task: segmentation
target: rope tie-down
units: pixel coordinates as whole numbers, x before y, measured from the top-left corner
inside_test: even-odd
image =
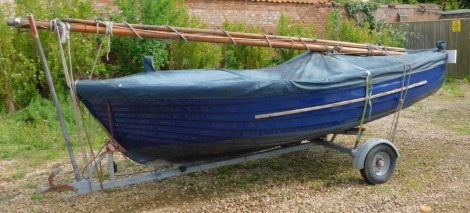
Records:
[[[333,55],[332,57],[342,62],[352,66],[365,72],[366,73],[365,84],[365,90],[364,105],[362,114],[360,120],[357,137],[356,136],[355,144],[353,149],[357,149],[358,146],[362,138],[363,132],[364,131],[362,127],[365,121],[367,113],[370,121],[372,109],[372,101],[371,103],[372,95],[372,75],[370,71],[365,68],[356,65],[338,58]]]
[[[56,34],[64,73],[71,97],[72,107],[76,125],[78,137],[81,145],[81,151],[83,155],[83,160],[85,165],[88,165],[83,169],[87,169],[87,176],[91,182],[92,174],[92,169],[89,165],[93,161],[96,168],[98,163],[96,161],[97,157],[94,153],[91,142],[91,137],[89,132],[85,125],[83,112],[79,108],[79,102],[78,97],[75,90],[74,77],[72,69],[72,59],[70,43],[70,25],[61,21],[60,19],[55,19],[51,21],[51,28]],[[108,45],[110,42],[110,37],[112,34],[112,22],[100,22],[96,24],[98,25],[100,23],[106,25],[106,36],[108,36]],[[98,179],[102,184],[103,180],[103,173],[101,169],[95,168],[98,172],[99,176]],[[90,162],[88,159],[88,155],[86,150],[86,146],[85,137],[86,137],[87,142],[92,159]],[[63,45],[64,43],[67,43],[67,55]],[[103,42],[100,46],[97,56],[100,54]],[[108,55],[109,53],[110,47],[108,47]],[[94,68],[96,60],[92,67]],[[67,62],[67,58],[69,59]]]
[[[409,87],[412,69],[412,64],[409,62],[395,55],[391,54],[379,47],[374,45],[368,45],[369,49],[370,55],[374,55],[374,51],[381,51],[384,55],[393,57],[396,60],[403,64],[403,72],[402,77],[399,97],[391,125],[389,136],[389,140],[394,143],[398,126],[400,113],[403,108]],[[370,72],[366,69],[342,60],[338,58],[333,57],[343,62],[351,65],[359,69],[363,70],[367,73],[366,80],[366,87],[365,85],[366,92],[365,103],[362,117],[360,123],[358,136],[356,140],[355,148],[361,139],[362,131],[362,126],[365,120],[366,108],[368,106],[370,107],[369,114],[369,121],[371,114],[372,108],[372,104],[370,100],[372,93],[372,80]]]
[[[393,119],[391,124],[389,136],[389,140],[394,143],[399,121],[400,113],[403,108],[404,102],[405,101],[410,84],[411,74],[413,69],[412,64],[411,62],[407,61],[402,58],[400,58],[397,56],[388,52],[388,48],[380,45],[374,45],[376,46],[371,45],[370,47],[372,47],[376,50],[387,56],[390,56],[396,60],[403,64],[403,73],[402,77],[400,94],[395,111]]]

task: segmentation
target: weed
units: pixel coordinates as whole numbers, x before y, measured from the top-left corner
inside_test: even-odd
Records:
[[[323,187],[324,187],[324,185],[323,181],[315,180],[310,180],[307,182],[307,186],[310,188],[315,189],[319,189]]]
[[[19,171],[15,173],[12,176],[11,174],[10,181],[14,181],[24,178],[28,172],[25,170],[19,170]]]
[[[233,167],[227,166],[223,167],[222,167],[218,169],[217,170],[217,175],[220,176],[226,177],[228,174],[229,173],[231,172]]]
[[[38,187],[38,184],[36,183],[27,183],[26,186],[28,189],[33,189]]]
[[[47,161],[55,160],[66,156],[65,142],[56,117],[56,111],[51,101],[36,96],[29,106],[13,114],[5,114],[0,117],[0,131],[4,133],[0,135],[0,159],[11,159],[20,156],[29,162],[34,166],[39,165]],[[60,96],[60,101],[70,137],[74,146],[78,146],[78,136],[75,129],[75,122],[70,104],[70,100],[65,96]],[[105,138],[104,133],[100,131],[97,123],[84,121],[91,124],[88,128],[92,130],[93,141],[100,141],[95,138]]]
[[[47,198],[47,196],[45,194],[41,193],[34,193],[30,195],[31,199],[34,200],[42,200]]]
[[[459,86],[462,84],[458,80],[451,78],[446,78],[442,87],[444,91],[452,95],[453,96],[464,96],[466,95],[468,91]]]
[[[235,186],[236,187],[240,189],[246,189],[248,188],[246,182],[239,180],[234,180],[234,182],[233,182]]]
[[[466,127],[461,127],[457,129],[457,132],[462,133],[460,134],[470,135],[470,126],[464,126]]]
[[[16,196],[20,194],[21,193],[7,193],[3,195],[0,195],[0,202],[3,201],[14,199]]]
[[[125,166],[128,167],[132,167],[136,165],[137,164],[133,161],[128,160],[127,162],[126,160]]]

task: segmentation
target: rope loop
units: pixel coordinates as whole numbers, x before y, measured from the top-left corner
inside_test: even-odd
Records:
[[[70,40],[70,25],[71,24],[62,22],[60,19],[57,18],[50,21],[50,30],[56,32],[58,35],[60,39],[60,41],[63,45],[69,38]]]
[[[339,45],[338,45],[334,47],[334,53],[341,53],[343,49],[343,46]]]
[[[267,42],[270,48],[272,48],[271,42],[270,41],[267,35],[266,34],[262,34],[264,35]]]
[[[298,37],[299,39],[309,52],[310,51],[311,51],[308,46],[305,42],[301,37]]]
[[[186,41],[189,41],[183,36],[185,35],[183,35],[178,31],[172,27],[168,25],[165,26],[170,29],[176,33],[180,38]]]
[[[294,45],[294,42],[291,36],[289,34],[289,38],[291,42],[291,48],[289,49],[293,49]]]
[[[367,44],[368,54],[368,56],[373,56],[374,55],[374,51],[375,47],[373,45],[369,44]]]
[[[106,53],[106,58],[109,62],[109,56],[111,45],[111,37],[113,34],[113,22],[104,21],[96,20],[95,19],[97,30],[97,34],[99,34],[98,29],[99,31],[99,26],[100,24],[106,26],[105,33],[104,33],[107,38],[108,42],[108,49]]]
[[[132,26],[133,25],[128,24],[130,23],[124,22],[124,24],[125,24],[133,31],[136,36],[142,39],[142,38]]]
[[[223,33],[227,35],[235,46],[238,46],[234,39],[233,38],[227,31],[223,30],[222,31]]]

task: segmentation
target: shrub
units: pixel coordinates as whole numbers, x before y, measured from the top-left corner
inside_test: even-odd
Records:
[[[147,55],[153,55],[155,67],[158,68],[162,66],[167,57],[168,53],[165,48],[167,44],[163,41],[154,39],[142,39],[138,37],[124,37],[114,36],[112,39],[112,52],[117,56],[119,65],[123,74],[129,74],[139,72],[143,69],[143,57]],[[177,6],[176,1],[168,0],[157,1],[145,0],[118,0],[114,3],[120,8],[121,12],[111,14],[111,20],[117,22],[126,22],[136,24],[138,23],[152,25],[165,25],[178,18],[184,11]]]
[[[405,33],[399,28],[394,28],[389,24],[383,23],[381,22],[375,23],[375,27],[372,29],[368,22],[363,23],[363,25],[359,25],[354,19],[342,19],[338,9],[334,9],[328,17],[328,24],[326,30],[326,36],[328,39],[360,43],[368,43],[375,44],[379,43],[386,46],[403,47],[405,43]]]
[[[284,14],[281,14],[277,25],[276,32],[278,35],[285,36],[312,38],[316,37],[315,36],[315,27],[313,24],[309,26],[304,26],[301,22],[296,22],[291,19]],[[300,50],[282,49],[280,48],[275,50],[277,55],[276,59],[276,63],[281,63],[286,61],[304,52],[306,50]]]
[[[112,44],[112,50],[118,58],[118,62],[121,68],[121,73],[128,74],[139,72],[143,69],[143,57],[147,55],[153,55],[155,67],[161,69],[212,68],[218,66],[220,51],[220,47],[212,44],[196,43],[192,42],[160,40],[154,39],[143,39],[136,37],[113,37]],[[185,6],[184,1],[180,0],[163,0],[159,1],[149,0],[118,0],[114,2],[123,11],[110,15],[113,21],[133,23],[139,23],[151,25],[173,25],[181,27],[205,27],[206,25],[199,19],[190,17]]]
[[[222,48],[222,59],[221,66],[226,68],[235,69],[252,69],[264,67],[268,66],[272,64],[272,59],[271,59],[274,54],[274,49],[270,48],[262,47],[248,46],[224,45]],[[229,31],[243,32],[256,33],[260,33],[262,32],[260,28],[251,25],[247,25],[243,22],[234,22],[224,21],[223,25],[223,29]]]
[[[214,68],[219,67],[221,52],[221,45],[214,44],[210,43],[192,42],[180,41],[170,42],[167,47],[168,53],[168,58],[166,62],[166,68],[173,70],[178,69],[187,69],[210,68]],[[204,29],[208,27],[203,21],[197,18],[193,17],[188,17],[180,21],[181,22],[177,25],[195,28],[200,28]]]
[[[0,28],[2,35],[0,38],[0,49],[1,53],[0,62],[0,66],[2,74],[0,78],[0,97],[2,101],[2,105],[7,106],[8,111],[14,111],[18,109],[26,107],[38,93],[47,98],[49,92],[34,41],[28,29],[23,33],[16,33],[14,28],[6,27],[3,23]],[[37,0],[33,1],[27,0],[17,0],[15,14],[26,14],[32,10],[35,12],[35,19],[40,20],[48,20],[60,17],[73,17],[85,19],[89,19],[97,13],[91,8],[92,0],[78,0],[62,1],[58,0],[44,1]],[[58,93],[64,93],[66,89],[63,72],[56,36],[54,33],[47,31],[40,31],[40,36],[49,67]],[[89,70],[93,62],[91,55],[94,55],[95,45],[93,35],[75,34],[71,34],[73,70],[78,70],[82,72]],[[12,8],[11,5],[3,4],[0,10],[0,14],[4,18],[8,8]]]

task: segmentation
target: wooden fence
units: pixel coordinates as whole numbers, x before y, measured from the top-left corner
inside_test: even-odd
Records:
[[[421,22],[417,22],[397,23],[396,25],[402,28],[403,31],[407,33],[407,38],[406,49],[417,49],[434,48],[437,41],[442,40],[447,41],[447,50],[457,50],[457,64],[447,64],[447,77],[456,78],[466,78],[470,77],[470,19],[456,19],[452,20],[444,20]]]

